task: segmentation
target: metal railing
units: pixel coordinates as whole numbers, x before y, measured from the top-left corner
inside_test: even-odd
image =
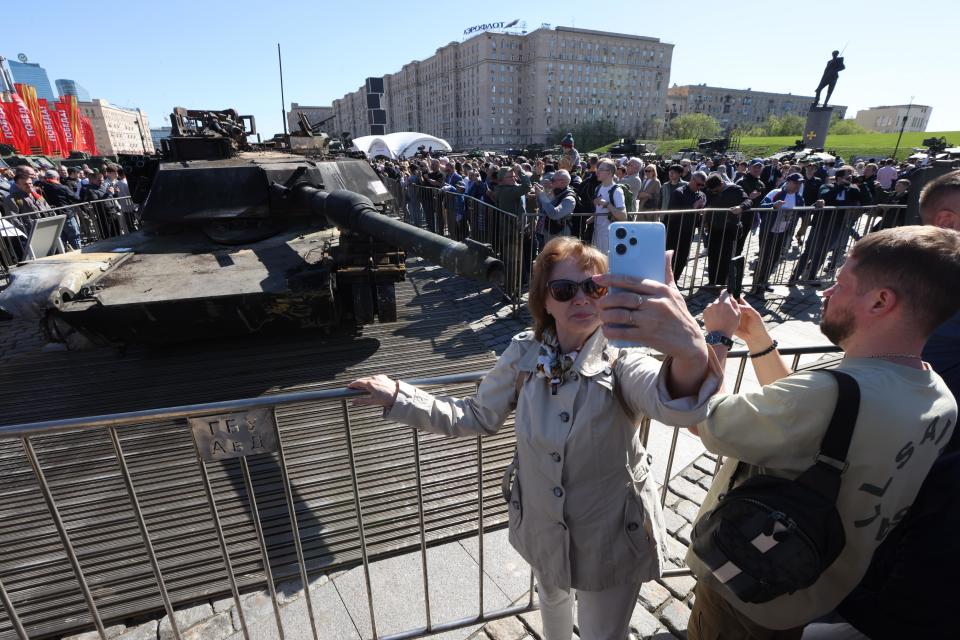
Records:
[[[128,233],[140,227],[138,208],[130,197],[119,197],[68,205],[27,213],[0,216],[0,275],[18,263],[28,260],[26,244],[35,220],[58,215],[66,215],[65,225],[60,237],[63,246],[78,249],[90,243]]]
[[[668,250],[674,250],[673,270],[679,287],[690,295],[703,286],[724,286],[730,257],[745,255],[751,267],[745,280],[745,290],[761,291],[775,285],[825,285],[831,283],[851,244],[862,236],[879,229],[902,225],[906,206],[881,204],[868,206],[800,207],[789,209],[757,208],[736,215],[728,209],[706,208],[695,210],[647,210],[627,214],[630,220],[661,219],[666,226]],[[546,220],[536,212],[537,204],[533,198],[525,202],[528,213],[511,214],[478,199],[455,191],[417,185],[403,185],[398,180],[383,179],[406,222],[458,240],[468,237],[490,245],[494,253],[507,266],[507,278],[502,289],[517,310],[522,301],[530,277],[533,261],[551,235],[545,231]],[[578,230],[582,241],[591,242],[593,213],[577,213],[571,216],[585,221],[567,226]]]
[[[32,440],[45,435],[106,430],[146,554],[175,638],[181,637],[163,572],[138,495],[138,489],[126,459],[119,432],[124,427],[144,427],[144,422],[179,420],[183,424],[192,418],[261,410],[275,411],[279,407],[309,403],[340,403],[343,432],[349,454],[349,471],[372,634],[375,640],[397,640],[415,638],[480,624],[535,609],[532,570],[526,603],[492,611],[484,611],[484,567],[483,534],[507,525],[484,526],[484,455],[481,436],[476,437],[477,467],[476,471],[477,527],[479,551],[477,615],[434,624],[431,617],[430,582],[427,567],[427,540],[420,452],[420,432],[412,428],[419,534],[426,625],[381,637],[377,629],[377,614],[371,582],[369,540],[365,530],[349,399],[362,393],[354,390],[341,389],[295,392],[269,396],[41,422],[0,426],[0,440],[18,440],[44,501],[87,608],[92,626],[106,639],[104,622],[71,535]],[[250,637],[226,536],[200,442],[194,431],[197,462],[229,587],[244,636]],[[307,565],[301,545],[302,527],[297,519],[282,435],[274,423],[278,461],[301,582],[314,639],[319,640]],[[254,523],[267,585],[281,638],[283,626],[265,535],[260,523],[256,494],[246,455],[239,456],[246,498]],[[6,588],[0,572],[0,602],[13,629],[22,640],[30,637],[17,609],[16,596]],[[479,383],[484,371],[409,381],[419,387]],[[801,355],[835,352],[839,349],[832,345],[781,349],[782,355],[793,356],[791,370],[797,370]],[[660,502],[665,503],[681,428],[674,427]],[[733,390],[739,392],[749,352],[739,350],[728,353],[728,359],[741,359]],[[645,447],[648,443],[651,421],[643,418],[640,436]],[[689,569],[665,570],[664,576],[689,575]],[[86,514],[90,521],[96,521],[97,513]],[[722,462],[718,459],[714,475]]]

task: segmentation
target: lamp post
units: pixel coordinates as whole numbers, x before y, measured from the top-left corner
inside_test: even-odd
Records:
[[[909,113],[912,106],[912,102],[915,96],[911,96],[910,102],[908,105],[906,114],[903,118],[895,149],[893,155],[894,160],[896,160],[896,155],[899,149],[899,148],[903,133],[909,117]]]

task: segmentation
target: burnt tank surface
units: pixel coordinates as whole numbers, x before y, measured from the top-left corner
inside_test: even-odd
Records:
[[[471,241],[457,242],[406,224],[388,215],[392,202],[388,191],[365,160],[342,157],[311,158],[290,153],[253,150],[245,140],[256,131],[252,116],[241,116],[235,110],[197,111],[176,108],[171,116],[172,136],[163,143],[163,160],[142,161],[132,168],[131,191],[141,203],[142,230],[90,244],[78,252],[50,256],[14,267],[0,300],[4,318],[37,318],[46,337],[75,349],[102,344],[168,342],[298,328],[394,322],[397,318],[395,284],[404,279],[406,251],[460,274],[494,284],[502,280],[503,266],[484,245]]]

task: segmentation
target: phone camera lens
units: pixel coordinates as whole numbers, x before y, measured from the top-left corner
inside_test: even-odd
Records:
[[[636,237],[631,237],[629,240],[629,244],[632,245],[636,245],[637,243],[638,242]]]
[[[626,229],[625,229],[621,227],[616,230],[615,234],[618,239],[623,239],[625,238],[627,234]]]
[[[622,255],[626,253],[627,249],[626,245],[622,244],[618,244],[615,250],[618,255]]]

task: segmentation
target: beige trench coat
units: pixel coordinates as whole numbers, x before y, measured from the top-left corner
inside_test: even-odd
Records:
[[[512,545],[534,567],[544,582],[561,587],[595,591],[659,577],[667,555],[664,522],[654,478],[649,475],[651,459],[640,443],[637,428],[643,415],[670,425],[689,426],[704,420],[709,399],[719,389],[721,378],[715,366],[696,397],[671,399],[665,385],[671,359],[661,363],[635,350],[618,350],[609,346],[599,329],[585,344],[557,395],[551,395],[547,380],[535,375],[539,346],[531,331],[519,333],[483,380],[475,396],[459,399],[437,397],[401,381],[396,402],[385,417],[434,433],[461,436],[495,433],[515,407],[518,465],[510,491],[509,538]],[[612,389],[619,386],[622,402]],[[523,382],[518,396],[518,380]]]

